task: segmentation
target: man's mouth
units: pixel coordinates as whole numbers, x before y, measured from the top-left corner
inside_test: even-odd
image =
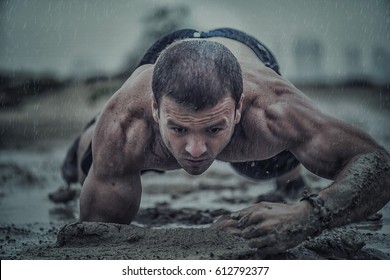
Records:
[[[183,167],[189,174],[194,175],[198,175],[202,174],[205,170],[207,170],[211,163],[209,158],[199,158],[195,159],[191,158],[185,158],[181,160],[182,165],[182,169]]]
[[[195,159],[185,158],[186,161],[195,163],[199,163],[207,161],[207,159]]]
[[[208,159],[195,159],[185,158],[184,161],[188,163],[186,164],[193,167],[198,167],[202,166],[208,162]]]

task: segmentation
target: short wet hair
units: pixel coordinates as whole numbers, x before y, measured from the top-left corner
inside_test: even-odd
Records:
[[[213,107],[225,96],[230,94],[237,104],[239,101],[243,91],[243,81],[241,68],[236,58],[230,50],[222,44],[212,41],[192,39],[175,42],[164,50],[157,59],[154,69],[152,81],[152,92],[159,106],[162,95],[173,99],[177,103],[188,108],[195,110],[200,110]]]

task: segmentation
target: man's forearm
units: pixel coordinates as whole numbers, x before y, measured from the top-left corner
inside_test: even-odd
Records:
[[[115,223],[128,224],[131,222],[137,213],[140,205],[141,197],[141,180],[139,175],[130,176],[122,180],[114,179],[108,181],[114,182],[112,184],[97,179],[93,174],[89,174],[83,186],[80,198],[80,221],[94,221]]]
[[[386,205],[390,199],[390,156],[385,150],[381,150],[356,156],[350,162],[339,174],[336,178],[333,184],[319,193],[319,198],[323,200],[323,211],[320,212],[321,229],[338,227],[348,223],[359,221],[376,212]]]

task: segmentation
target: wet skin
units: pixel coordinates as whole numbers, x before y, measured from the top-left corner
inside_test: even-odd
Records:
[[[243,96],[237,107],[232,97],[228,96],[220,101],[216,106],[207,110],[203,110],[198,112],[178,105],[175,101],[165,97],[162,98],[160,109],[155,99],[153,102],[153,115],[154,119],[159,125],[159,130],[163,141],[165,145],[181,167],[190,174],[195,175],[201,174],[209,168],[213,162],[230,141],[234,131],[235,125],[240,121]]]
[[[319,193],[319,197],[323,199],[327,217],[318,215],[318,211],[306,200],[293,205],[263,202],[228,216],[222,217],[215,226],[248,239],[249,245],[259,248],[266,253],[277,253],[299,244],[309,236],[319,234],[323,229],[336,227],[363,219],[381,209],[390,199],[390,155],[365,132],[324,114],[301,92],[288,81],[263,65],[247,47],[237,42],[219,38],[213,39],[227,46],[237,58],[242,68],[244,81],[244,96],[237,105],[228,94],[214,107],[199,111],[195,111],[180,105],[164,96],[158,105],[151,96],[151,79],[154,65],[146,65],[137,69],[123,86],[107,103],[91,135],[92,139],[93,164],[83,184],[80,200],[80,220],[122,223],[129,224],[138,211],[141,195],[140,171],[147,169],[171,170],[181,168],[192,174],[202,174],[216,158],[225,162],[260,160],[269,158],[284,150],[290,150],[308,170],[322,177],[335,180],[330,186]]]

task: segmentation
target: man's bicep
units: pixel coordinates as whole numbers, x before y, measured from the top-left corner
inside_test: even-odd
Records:
[[[285,149],[291,151],[302,164],[310,171],[318,175],[332,180],[344,166],[355,156],[364,152],[371,151],[378,146],[373,139],[364,132],[348,124],[323,113],[313,104],[301,94],[292,94],[291,97],[287,96],[285,101],[282,100],[274,103],[268,107],[265,114],[267,121],[269,131],[277,145],[281,146]]]
[[[83,185],[80,200],[80,220],[85,221],[96,221],[118,223],[129,224],[132,220],[138,211],[141,197],[141,182],[139,173],[130,174],[126,176],[117,176],[104,177],[95,173],[92,167]]]
[[[356,155],[379,149],[380,147],[368,134],[344,122],[325,116],[320,126],[313,128],[309,128],[310,136],[304,138],[291,150],[300,161],[307,169],[316,174],[329,179],[333,179],[346,165]]]

